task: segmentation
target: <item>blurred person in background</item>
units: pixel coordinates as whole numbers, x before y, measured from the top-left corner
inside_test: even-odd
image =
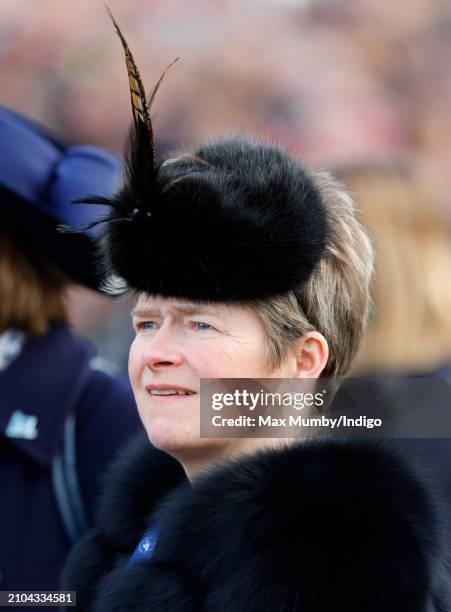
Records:
[[[354,197],[363,223],[373,241],[376,253],[375,274],[372,285],[373,310],[370,324],[365,334],[355,370],[358,378],[345,384],[335,400],[335,408],[344,400],[344,392],[352,392],[353,396],[368,391],[377,398],[377,402],[399,419],[403,430],[409,420],[412,440],[396,441],[415,453],[420,463],[427,468],[446,490],[446,498],[451,508],[451,440],[447,437],[451,415],[451,251],[450,222],[437,181],[411,162],[351,165],[334,168]]]
[[[374,309],[371,325],[366,333],[356,368],[361,372],[388,370],[407,373],[442,372],[451,378],[451,252],[450,219],[438,192],[431,180],[418,169],[400,163],[389,165],[359,165],[335,169],[354,196],[363,222],[372,239],[377,253],[375,277],[372,286]]]
[[[85,233],[71,235],[57,231],[60,224],[84,222],[94,215],[90,207],[71,206],[72,200],[98,190],[108,194],[114,186],[119,167],[118,158],[100,149],[88,146],[67,146],[45,128],[14,112],[0,106],[0,485],[2,490],[0,512],[0,590],[52,590],[57,588],[61,566],[70,547],[89,526],[101,476],[118,449],[137,427],[136,409],[128,382],[100,367],[90,344],[73,334],[69,325],[65,300],[66,290],[76,282],[94,290],[100,284],[95,272],[92,238]]]

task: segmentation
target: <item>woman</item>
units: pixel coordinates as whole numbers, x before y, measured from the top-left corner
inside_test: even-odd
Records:
[[[445,558],[439,533],[441,524],[426,486],[393,451],[373,443],[322,441],[276,443],[264,437],[202,438],[198,435],[200,378],[291,378],[333,393],[336,377],[347,373],[358,346],[366,318],[372,257],[369,241],[355,218],[351,201],[327,174],[308,172],[279,148],[240,138],[220,140],[161,163],[154,161],[152,128],[139,74],[125,40],[116,26],[125,50],[130,82],[134,121],[126,181],[115,199],[100,201],[111,206],[102,243],[108,268],[137,299],[133,314],[136,337],[130,350],[129,372],[146,438],[133,446],[111,473],[99,508],[95,529],[74,549],[65,574],[64,587],[77,591],[77,605],[88,611],[195,610],[420,611],[448,609]]]
[[[85,234],[71,235],[57,231],[60,224],[93,219],[93,210],[72,206],[71,200],[96,190],[111,192],[119,169],[119,159],[105,151],[92,146],[67,146],[41,125],[6,108],[0,108],[0,389],[0,482],[2,493],[0,508],[0,588],[4,590],[54,590],[58,586],[61,570],[70,547],[91,524],[94,504],[103,472],[120,447],[137,428],[136,409],[127,380],[99,369],[92,346],[71,331],[66,308],[66,290],[78,283],[94,289],[99,284],[93,269],[93,239]],[[108,437],[103,433],[108,422]]]

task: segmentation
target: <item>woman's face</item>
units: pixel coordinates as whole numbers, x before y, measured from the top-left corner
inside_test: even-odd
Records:
[[[263,326],[256,313],[240,305],[196,303],[187,301],[141,295],[132,313],[136,336],[131,347],[129,361],[129,373],[140,417],[152,443],[157,447],[176,455],[222,444],[229,444],[231,440],[199,438],[199,420],[200,408],[199,395],[201,378],[266,378],[277,377],[290,378],[295,375],[295,360],[286,360],[277,371],[272,370],[267,363],[265,334]],[[171,390],[187,392],[185,394],[161,394]]]

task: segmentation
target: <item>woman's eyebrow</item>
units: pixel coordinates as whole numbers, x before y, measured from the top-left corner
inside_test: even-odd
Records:
[[[141,308],[133,308],[130,313],[131,317],[143,317],[154,316],[158,313],[155,309]]]

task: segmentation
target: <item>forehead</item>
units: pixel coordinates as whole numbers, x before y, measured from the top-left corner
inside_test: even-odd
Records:
[[[163,311],[170,311],[188,313],[206,313],[217,314],[224,313],[230,308],[227,304],[188,300],[177,298],[168,298],[160,296],[152,296],[145,294],[140,294],[132,311],[132,314],[136,314],[148,312]]]

